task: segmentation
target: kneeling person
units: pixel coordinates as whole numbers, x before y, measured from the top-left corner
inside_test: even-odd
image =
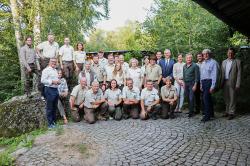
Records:
[[[131,78],[127,78],[126,81],[126,85],[128,85],[124,87],[122,92],[123,104],[123,109],[124,117],[126,120],[129,116],[135,119],[139,118],[139,113],[138,106],[140,98],[140,92],[138,88],[133,86],[133,80]]]
[[[110,88],[106,90],[104,96],[108,105],[108,111],[110,116],[116,120],[121,120],[122,116],[121,104],[122,100],[121,91],[118,87],[117,82],[114,78],[110,83]]]
[[[91,124],[95,123],[95,114],[98,114],[99,116],[100,117],[101,115],[101,118],[97,118],[100,119],[106,119],[107,117],[107,105],[105,102],[105,98],[104,98],[102,90],[99,87],[99,83],[96,81],[95,80],[92,84],[92,88],[87,91],[85,96],[84,107],[84,114],[85,112],[84,118],[87,122]]]
[[[141,93],[141,109],[140,118],[143,120],[147,119],[148,117],[153,119],[156,120],[157,118],[156,116],[160,109],[160,105],[159,103],[160,101],[158,93],[158,89],[157,91],[153,86],[153,84],[152,80],[147,80],[146,83],[146,88],[143,89]]]
[[[80,80],[80,84],[74,87],[71,93],[70,99],[70,103],[71,113],[72,117],[75,122],[79,122],[83,118],[84,110],[84,103],[85,95],[88,89],[87,85],[87,81],[85,77],[82,77]]]
[[[172,84],[172,78],[170,77],[166,77],[166,85],[161,88],[162,106],[162,114],[161,114],[163,119],[174,118],[174,111],[176,107],[177,101],[177,94],[176,89]]]

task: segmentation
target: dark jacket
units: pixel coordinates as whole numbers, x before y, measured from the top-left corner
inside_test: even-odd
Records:
[[[173,79],[173,65],[175,64],[175,60],[170,58],[169,64],[167,66],[166,63],[165,58],[163,59],[161,59],[159,63],[159,64],[162,69],[162,77],[165,78],[168,76],[171,76]]]

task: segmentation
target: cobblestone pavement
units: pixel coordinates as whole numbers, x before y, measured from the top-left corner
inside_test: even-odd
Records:
[[[218,118],[205,124],[200,122],[201,116],[196,116],[190,119],[186,118],[186,115],[180,115],[175,119],[159,120],[149,120],[145,121],[128,119],[130,120],[114,121],[100,121],[92,125],[81,122],[68,125],[67,128],[76,129],[83,132],[89,136],[92,141],[100,145],[100,155],[96,165],[104,166],[109,165],[140,165],[144,166],[151,165],[226,165],[238,165],[242,166],[246,165],[250,165],[250,115],[240,116],[233,120],[229,121],[223,118]]]

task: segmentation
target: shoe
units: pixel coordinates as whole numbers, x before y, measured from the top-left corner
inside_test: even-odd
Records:
[[[225,113],[221,116],[224,117],[228,117],[230,115],[227,113]]]
[[[234,119],[234,115],[230,114],[229,113],[228,120],[230,120]]]
[[[188,115],[189,118],[193,117],[193,115],[194,114],[190,113]]]
[[[170,116],[170,119],[174,119],[175,117],[174,113],[173,115],[172,113]]]
[[[201,112],[199,111],[195,111],[194,114],[199,114]]]
[[[49,125],[48,127],[49,131],[51,129],[53,129],[57,127],[53,124]]]
[[[154,120],[157,120],[157,117],[156,116],[152,116],[153,121]]]
[[[205,122],[204,123],[210,120],[211,119],[203,118],[202,117],[201,122]]]

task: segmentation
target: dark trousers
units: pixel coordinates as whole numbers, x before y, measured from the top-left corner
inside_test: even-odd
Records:
[[[203,109],[204,104],[203,103],[202,97],[202,93],[200,89],[200,83],[197,83],[197,88],[195,92],[195,105],[196,111],[198,114],[201,110],[202,112],[202,114],[204,114]]]
[[[191,82],[185,82],[185,94],[188,99],[189,109],[189,114],[193,114],[194,110],[194,98],[195,100],[194,95],[194,91],[192,89],[194,85],[194,81],[189,81]]]
[[[210,88],[212,84],[212,80],[210,79],[205,79],[207,80],[203,80],[201,81],[202,85],[203,93],[204,111],[204,117],[207,121],[208,120],[212,117],[214,116],[214,111],[212,97],[210,92]]]
[[[69,90],[72,90],[70,89],[74,86],[71,84],[73,84],[72,80],[74,71],[73,61],[63,61],[63,72],[68,85]]]
[[[172,105],[171,105],[167,102],[163,101],[161,104],[162,109],[161,112],[161,118],[166,119],[170,117],[168,116],[173,116],[174,115],[174,111],[176,107],[176,103]]]
[[[149,118],[156,119],[158,114],[159,114],[160,108],[161,110],[161,105],[159,104],[155,104],[157,105],[152,106],[150,111],[147,111],[148,106],[144,106],[145,108],[145,112],[146,110],[147,114],[140,114],[140,119],[145,120]]]
[[[74,122],[79,122],[83,119],[84,113],[84,108],[79,108],[79,105],[75,105],[75,106],[77,109],[75,110],[71,110],[71,115]]]
[[[129,117],[133,118],[134,119],[140,118],[139,117],[139,115],[138,104],[129,105],[127,104],[123,104],[123,109],[124,117],[125,119]]]
[[[45,87],[44,91],[46,102],[46,114],[48,122],[49,127],[50,126],[54,124],[55,124],[56,120],[56,113],[58,102],[59,95],[58,90],[57,88]]]

